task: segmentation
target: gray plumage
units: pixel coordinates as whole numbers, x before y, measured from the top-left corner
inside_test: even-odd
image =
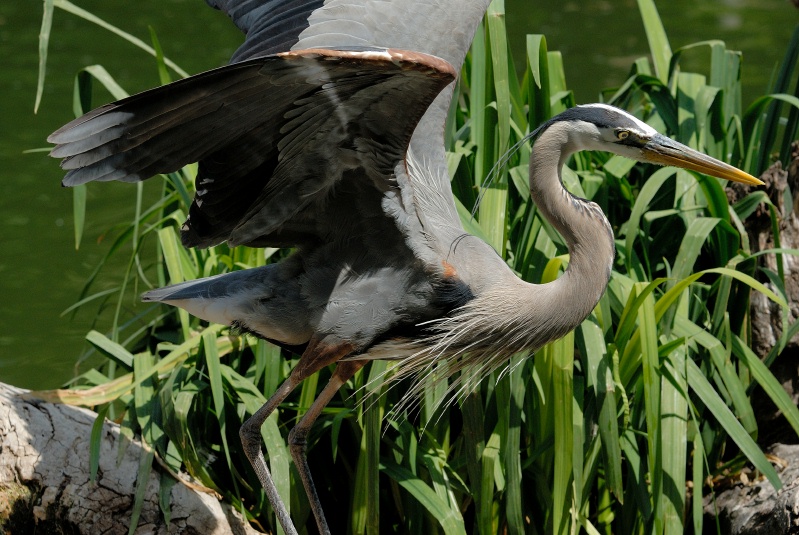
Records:
[[[614,253],[611,227],[596,204],[570,195],[561,185],[560,172],[570,154],[581,149],[607,150],[638,160],[682,166],[753,184],[756,179],[660,136],[651,127],[621,110],[602,105],[579,106],[554,118],[530,136],[537,137],[530,163],[530,194],[544,217],[564,236],[570,251],[569,268],[558,280],[541,286],[520,281],[489,245],[464,232],[454,207],[444,151],[443,129],[455,79],[488,0],[326,0],[206,0],[229,16],[248,37],[234,56],[234,63],[97,109],[59,129],[49,137],[66,173],[64,185],[110,180],[137,181],[199,161],[195,198],[181,235],[185,245],[206,247],[218,243],[297,247],[295,253],[279,263],[183,283],[149,292],[143,298],[182,307],[200,318],[229,325],[304,352],[288,379],[240,431],[245,450],[286,533],[297,533],[270,477],[260,446],[260,425],[302,380],[326,365],[338,363],[331,380],[288,438],[320,532],[330,533],[305,458],[305,436],[318,415],[340,386],[370,359],[401,359],[399,378],[429,372],[439,360],[446,360],[451,392],[455,396],[521,351],[533,351],[573,330],[594,308],[609,281]]]

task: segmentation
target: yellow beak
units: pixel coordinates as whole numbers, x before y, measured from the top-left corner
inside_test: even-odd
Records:
[[[749,185],[763,185],[764,183],[753,176],[730,165],[692,149],[665,136],[657,134],[641,148],[646,161],[658,164],[678,167],[696,171],[708,175]]]

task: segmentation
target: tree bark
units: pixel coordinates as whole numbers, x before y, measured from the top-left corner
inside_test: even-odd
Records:
[[[745,470],[732,487],[704,498],[705,532],[715,533],[717,521],[722,534],[745,535],[799,534],[799,447],[796,433],[762,390],[756,389],[752,397],[752,405],[758,421],[759,432],[758,443],[768,446],[779,468],[783,488],[777,492],[764,477],[751,482]],[[792,149],[792,161],[786,171],[778,161],[760,177],[766,184],[764,188],[779,215],[780,247],[799,250],[799,142],[794,142]],[[783,327],[783,310],[759,292],[752,292],[750,312],[752,321],[752,349],[763,359],[779,341]],[[799,402],[799,334],[791,339],[770,368],[795,403]],[[763,204],[744,222],[752,253],[776,247],[769,208]],[[799,257],[786,254],[781,257],[787,300],[789,305],[788,324],[793,323],[799,315]],[[727,190],[730,202],[736,202],[749,193],[750,188],[736,184]],[[778,257],[773,254],[761,256],[762,267],[778,273]]]
[[[779,219],[778,226],[781,247],[789,249],[799,249],[799,141],[792,144],[792,160],[786,171],[779,161],[774,164],[759,177],[765,182],[764,189],[777,211]],[[751,348],[763,359],[781,339],[783,327],[783,309],[759,292],[752,292],[750,309],[752,326]],[[798,443],[799,438],[768,397],[758,388],[752,396],[752,405],[757,417],[760,431],[758,442],[765,447],[775,443]],[[770,366],[770,370],[783,386],[795,403],[799,403],[799,334],[790,339],[779,356]],[[755,212],[744,221],[752,253],[776,247],[769,206],[761,204]],[[799,257],[789,254],[783,254],[781,260],[785,283],[785,291],[789,307],[788,324],[792,324],[799,316]],[[750,187],[739,184],[734,184],[726,189],[730,203],[739,201],[751,191]],[[778,257],[774,254],[766,254],[757,259],[763,267],[778,274]],[[763,277],[759,277],[772,291],[777,289]]]
[[[712,496],[706,496],[704,502],[704,532],[715,533],[717,520],[722,533],[733,535],[775,535],[799,533],[799,445],[785,445],[777,444],[770,450],[778,464],[779,475],[784,487],[779,491],[775,491],[771,484],[763,477],[755,481],[751,481],[744,477],[731,488]]]
[[[9,533],[128,534],[133,509],[135,486],[141,458],[148,453],[139,442],[128,443],[120,455],[120,426],[107,421],[103,423],[97,480],[90,483],[90,435],[96,414],[86,409],[38,401],[27,395],[27,391],[0,383],[0,517],[0,532]],[[194,490],[179,481],[172,486],[169,496],[171,514],[168,526],[159,505],[159,490],[162,479],[170,477],[155,465],[146,483],[143,505],[134,533],[140,535],[171,534],[248,535],[257,533],[236,511],[210,494]]]

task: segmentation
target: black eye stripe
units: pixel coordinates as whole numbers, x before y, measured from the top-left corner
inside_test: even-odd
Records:
[[[645,145],[648,141],[648,136],[635,129],[623,127],[616,127],[614,130],[615,139],[613,144],[635,147],[639,148]]]

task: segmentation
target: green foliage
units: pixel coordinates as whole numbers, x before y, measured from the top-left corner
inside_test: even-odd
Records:
[[[357,373],[322,414],[308,438],[311,466],[334,532],[481,533],[677,533],[702,531],[701,496],[712,491],[705,483],[724,470],[750,462],[777,487],[777,475],[756,443],[758,429],[750,401],[753,385],[760,385],[799,433],[799,413],[767,368],[799,326],[789,324],[765,365],[749,348],[749,293],[755,289],[785,308],[783,275],[758,266],[741,223],[767,198],[758,190],[731,206],[719,180],[669,168],[657,169],[598,152],[575,154],[562,176],[572,193],[600,204],[616,232],[617,259],[609,288],[591,316],[572,334],[540,350],[534,359],[521,355],[454,405],[438,408],[446,391],[431,387],[419,401],[419,413],[392,413],[405,384],[363,401],[388,363],[377,362]],[[132,246],[129,267],[114,291],[93,291],[102,263],[86,285],[78,304],[110,303],[115,327],[106,335],[92,330],[86,338],[109,363],[78,378],[69,390],[41,394],[66,402],[97,407],[101,414],[121,419],[125,436],[139,435],[173,470],[181,467],[262,525],[281,532],[240,447],[237,432],[243,421],[260,407],[286,377],[298,358],[264,342],[217,325],[208,326],[182,311],[129,304],[139,289],[255,266],[284,257],[284,251],[221,247],[185,251],[176,236],[193,194],[194,166],[164,177],[158,201],[145,207],[138,189],[136,219],[118,230],[110,255]],[[502,1],[495,1],[466,61],[446,131],[452,184],[466,228],[491,243],[524,280],[535,283],[550,281],[569,263],[565,244],[531,202],[527,182],[529,145],[506,152],[539,124],[576,102],[565,81],[562,59],[539,34],[527,36],[527,63],[518,71],[508,54]],[[636,60],[624,85],[603,94],[607,102],[625,108],[681,142],[755,173],[763,169],[774,146],[785,150],[796,135],[799,99],[785,93],[794,74],[799,36],[791,42],[773,94],[759,98],[744,111],[740,97],[741,55],[715,40],[672,51],[651,0],[638,1],[654,58]],[[275,483],[299,526],[312,521],[302,486],[286,448],[285,437],[326,382],[329,369],[306,381],[265,423],[262,434]],[[118,97],[121,90],[101,67],[92,66],[76,78],[76,107],[86,110],[93,78]],[[706,73],[681,71],[682,56],[710,51]],[[109,27],[64,0],[48,0],[43,27],[49,28],[52,5]],[[76,192],[76,242],[80,241],[85,194]],[[169,79],[156,39],[153,50],[163,82]],[[145,477],[153,459],[143,458],[140,470]],[[781,104],[791,107],[781,123]],[[47,59],[45,31],[41,64]],[[481,198],[474,216],[468,210]],[[769,280],[771,291],[757,280]]]

